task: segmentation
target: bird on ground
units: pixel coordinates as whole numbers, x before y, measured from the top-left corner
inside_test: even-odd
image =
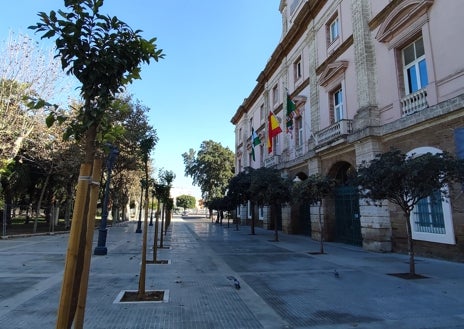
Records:
[[[238,279],[232,276],[228,276],[227,279],[232,280],[234,284],[234,286],[237,290],[241,288],[240,283]]]

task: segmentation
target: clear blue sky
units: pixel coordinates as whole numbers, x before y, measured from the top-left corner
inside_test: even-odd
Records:
[[[141,79],[129,87],[130,93],[143,104],[151,109],[149,115],[150,123],[157,131],[159,141],[152,156],[156,168],[175,171],[174,187],[186,189],[186,193],[199,196],[199,188],[191,189],[191,179],[184,176],[184,166],[181,154],[192,148],[197,151],[204,140],[212,140],[218,142],[234,151],[234,127],[230,122],[231,117],[256,85],[256,79],[265,66],[280,39],[281,31],[281,18],[278,8],[280,0],[140,0],[105,0],[101,13],[116,16],[134,29],[140,29],[145,38],[157,37],[157,46],[165,52],[165,58],[142,68]],[[64,0],[15,0],[2,7],[0,18],[0,41],[5,41],[9,32],[33,34],[27,27],[38,22],[37,12],[63,9]]]

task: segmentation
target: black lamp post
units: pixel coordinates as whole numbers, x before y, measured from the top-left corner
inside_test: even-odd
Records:
[[[155,191],[156,190],[152,189],[152,195],[151,210],[149,226],[153,226],[153,219],[154,203]]]
[[[143,194],[143,193],[145,185],[145,180],[142,179],[140,182],[141,184],[141,193],[139,211],[139,217],[136,230],[135,233],[142,233],[141,225],[142,223],[141,219],[142,215]]]
[[[110,152],[107,159],[107,177],[104,194],[104,199],[102,207],[102,216],[99,229],[98,243],[96,248],[94,250],[94,255],[106,255],[107,253],[106,243],[107,231],[107,226],[109,195],[110,181],[112,168],[115,160],[119,152],[117,148],[113,146],[110,146]]]

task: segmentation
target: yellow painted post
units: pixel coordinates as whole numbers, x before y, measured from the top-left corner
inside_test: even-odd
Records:
[[[80,284],[80,277],[79,273],[81,270],[78,265],[79,261],[79,254],[81,249],[83,228],[85,228],[85,218],[86,213],[85,210],[87,201],[89,180],[92,168],[92,163],[83,163],[80,168],[80,174],[77,189],[70,233],[62,285],[60,300],[57,317],[56,329],[64,329],[71,328],[74,310],[72,305],[77,302],[77,298],[75,286]]]
[[[83,329],[88,286],[88,280],[89,276],[93,237],[95,225],[95,219],[99,192],[102,164],[102,159],[95,159],[92,172],[92,180],[89,187],[90,193],[90,197],[87,218],[87,227],[85,249],[85,254],[80,287],[76,313],[74,319],[74,329]]]

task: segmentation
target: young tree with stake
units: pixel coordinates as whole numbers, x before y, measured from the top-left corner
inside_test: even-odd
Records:
[[[42,34],[42,38],[55,38],[55,45],[64,71],[75,76],[81,84],[80,92],[84,102],[77,119],[69,124],[66,136],[73,136],[77,139],[85,138],[85,160],[81,167],[80,177],[96,176],[98,162],[94,161],[103,133],[111,128],[112,122],[106,119],[107,112],[111,111],[111,104],[117,94],[123,91],[123,87],[135,79],[140,79],[141,64],[153,60],[157,61],[164,56],[161,50],[157,49],[155,38],[148,40],[141,37],[139,30],[133,30],[118,18],[99,14],[104,0],[65,0],[64,4],[68,11],[39,12],[40,22],[30,28]],[[73,324],[77,308],[76,300],[80,299],[79,312],[75,322],[75,328],[83,327],[83,311],[85,307],[88,267],[80,265],[89,263],[90,252],[85,251],[91,248],[91,234],[86,231],[94,229],[88,222],[95,210],[87,190],[91,188],[93,194],[98,195],[98,186],[91,181],[83,179],[79,181],[68,250],[57,322],[57,328],[70,328]],[[51,125],[56,121],[63,121],[63,117],[52,111],[47,119],[47,124]]]

